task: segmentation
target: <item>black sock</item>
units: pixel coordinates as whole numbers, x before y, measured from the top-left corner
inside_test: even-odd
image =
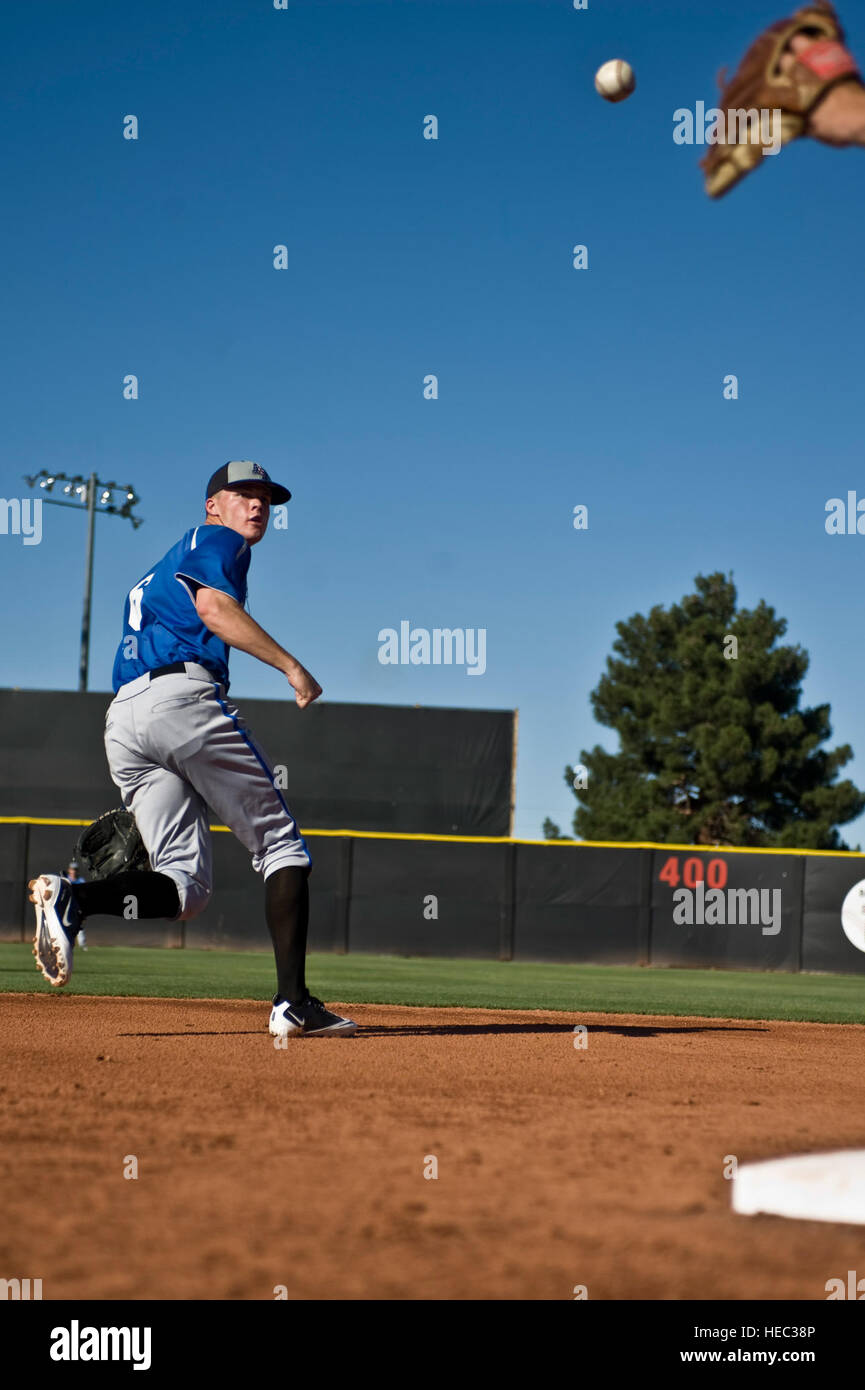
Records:
[[[113,876],[109,879],[73,883],[73,895],[84,918],[94,915],[130,916],[130,920],[160,918],[176,918],[180,910],[180,902],[176,884],[171,877],[163,873],[148,871],[132,871]],[[130,906],[134,906],[134,913],[129,913]],[[130,905],[129,898],[136,900]]]
[[[265,882],[265,913],[274,948],[277,974],[277,1001],[299,1002],[306,997],[305,964],[309,912],[308,867],[284,867],[271,874]]]

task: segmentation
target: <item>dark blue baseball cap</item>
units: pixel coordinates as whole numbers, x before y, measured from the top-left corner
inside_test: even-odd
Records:
[[[291,494],[285,487],[272,481],[266,471],[257,463],[247,460],[230,461],[217,470],[212,476],[209,482],[206,497],[210,498],[223,489],[237,487],[253,482],[265,483],[270,489],[270,499],[272,504],[281,504],[290,500]]]

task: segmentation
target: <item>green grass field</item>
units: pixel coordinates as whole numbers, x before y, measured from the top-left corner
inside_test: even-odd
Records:
[[[327,1000],[349,1003],[383,1003],[441,1007],[470,1007],[561,1010],[571,1014],[594,1012],[791,1020],[865,1024],[865,977],[523,963],[386,956],[311,954],[306,974],[312,991]],[[74,976],[64,992],[97,995],[199,998],[244,998],[266,1000],[274,989],[273,962],[269,954],[92,946],[86,953],[76,951]],[[29,945],[0,943],[0,991],[51,992],[35,969]]]

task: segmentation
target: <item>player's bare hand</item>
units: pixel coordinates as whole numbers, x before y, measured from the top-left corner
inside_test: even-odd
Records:
[[[320,685],[303,666],[296,666],[287,674],[287,678],[295,693],[296,702],[299,708],[304,708],[316,700],[323,693]]]
[[[808,116],[805,133],[820,142],[840,148],[853,143],[862,144],[865,131],[865,88],[857,81],[848,81],[831,88]],[[791,40],[780,60],[781,70],[788,75],[796,62],[796,56],[807,50],[813,42],[813,38],[797,33]]]

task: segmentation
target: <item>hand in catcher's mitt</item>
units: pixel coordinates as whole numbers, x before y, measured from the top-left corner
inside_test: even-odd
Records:
[[[764,146],[783,145],[805,134],[808,117],[829,90],[842,81],[861,81],[854,59],[844,47],[844,33],[836,12],[829,0],[815,0],[788,18],[769,26],[749,48],[733,78],[728,83],[723,68],[718,78],[721,94],[718,106],[724,113],[724,124],[718,132],[722,137],[699,162],[705,173],[706,192],[712,197],[720,197],[762,162]],[[783,66],[781,59],[794,36],[801,35],[814,41]],[[770,114],[780,109],[780,118]],[[773,129],[777,120],[780,130]]]
[[[132,814],[124,808],[118,808],[105,813],[83,830],[77,844],[75,854],[86,880],[103,880],[132,870],[150,870],[148,855]]]

